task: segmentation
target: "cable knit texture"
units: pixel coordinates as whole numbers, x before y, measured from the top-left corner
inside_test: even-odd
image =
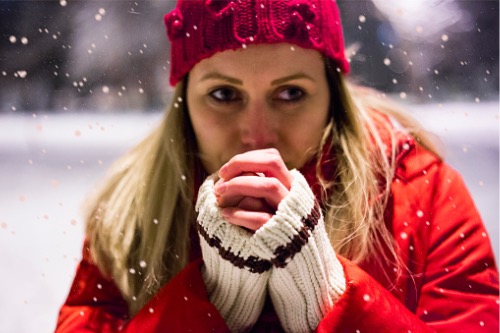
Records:
[[[198,228],[204,264],[202,274],[210,300],[217,308],[232,332],[245,332],[251,329],[257,320],[262,310],[265,300],[267,284],[270,274],[271,263],[267,261],[257,259],[252,251],[255,243],[251,233],[224,220],[217,204],[214,192],[214,177],[212,176],[205,181],[200,188],[196,205]]]
[[[260,256],[273,262],[273,266],[268,288],[276,311],[286,332],[310,332],[314,330],[322,319],[333,307],[335,302],[345,291],[346,283],[343,268],[336,256],[327,236],[321,211],[313,193],[304,177],[298,171],[292,170],[294,180],[289,194],[280,204],[274,217],[256,232],[262,251],[258,252]]]
[[[314,330],[320,321],[333,307],[335,302],[344,292],[346,285],[343,269],[334,252],[327,236],[321,211],[313,193],[304,177],[297,170],[291,170],[294,180],[288,195],[279,205],[275,215],[262,227],[253,234],[224,220],[221,215],[214,192],[214,179],[210,176],[200,188],[196,209],[198,213],[198,231],[200,235],[202,251],[205,264],[203,276],[212,303],[217,307],[231,329],[236,332],[248,330],[256,321],[262,309],[267,289],[268,289],[282,326],[288,332],[309,332]]]

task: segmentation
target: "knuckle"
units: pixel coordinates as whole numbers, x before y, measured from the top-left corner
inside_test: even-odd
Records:
[[[269,159],[268,162],[270,168],[275,169],[281,169],[283,162],[281,157],[278,152],[277,154],[271,154]]]
[[[279,191],[281,187],[281,183],[278,179],[274,178],[267,178],[267,180],[265,183],[265,190],[271,192],[277,192]]]

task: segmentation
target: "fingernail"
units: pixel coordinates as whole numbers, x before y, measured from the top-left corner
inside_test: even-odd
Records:
[[[214,191],[216,195],[220,195],[226,191],[226,185],[224,184],[216,184],[214,188]]]
[[[224,164],[219,170],[218,175],[220,178],[224,178],[223,176],[226,172],[227,167],[226,165],[228,164]]]

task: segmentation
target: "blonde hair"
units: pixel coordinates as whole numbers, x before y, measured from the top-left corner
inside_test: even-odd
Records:
[[[348,84],[337,71],[333,63],[327,61],[327,72],[332,100],[330,121],[324,131],[321,152],[326,144],[333,149],[336,165],[336,170],[333,179],[321,179],[321,163],[317,164],[317,173],[325,190],[331,194],[328,200],[325,216],[325,224],[331,243],[337,253],[346,257],[358,264],[369,261],[374,262],[382,276],[393,284],[406,268],[399,256],[394,237],[385,224],[385,214],[391,191],[391,186],[396,167],[396,154],[398,147],[397,131],[402,131],[412,136],[421,145],[439,156],[438,148],[433,137],[412,117],[400,107],[375,90]],[[396,275],[387,270],[388,266],[395,268]],[[393,121],[380,121],[381,116],[386,118]]]
[[[86,231],[92,257],[102,272],[112,277],[123,296],[129,305],[130,313],[135,314],[162,285],[182,269],[188,261],[189,249],[189,232],[194,212],[193,200],[194,182],[194,156],[191,152],[195,151],[194,135],[187,120],[187,113],[183,104],[178,102],[176,108],[173,103],[160,126],[133,149],[113,165],[109,178],[97,194],[91,199],[88,210]],[[177,98],[183,95],[184,85],[179,83],[174,94]]]
[[[187,264],[190,246],[189,231],[194,218],[194,200],[195,174],[201,168],[196,158],[197,147],[185,104],[186,86],[185,80],[177,85],[171,106],[159,127],[127,154],[115,163],[105,184],[89,203],[87,218],[87,238],[93,259],[102,272],[112,277],[129,306],[130,313],[134,314],[167,282]],[[373,257],[380,265],[387,260],[397,265],[398,257],[392,236],[385,226],[383,218],[394,170],[394,159],[387,158],[384,152],[384,145],[370,113],[372,108],[394,117],[404,126],[414,126],[410,133],[417,134],[420,142],[427,142],[427,137],[420,135],[420,127],[390,104],[384,101],[373,92],[358,93],[359,89],[347,86],[342,77],[327,63],[327,74],[332,94],[331,119],[325,130],[321,146],[329,144],[333,150],[336,161],[336,173],[333,179],[321,179],[326,190],[332,189],[325,218],[330,240],[337,253],[358,263]],[[396,143],[393,139],[391,150],[394,154]],[[361,102],[356,104],[349,91]],[[394,129],[386,128],[392,133]]]

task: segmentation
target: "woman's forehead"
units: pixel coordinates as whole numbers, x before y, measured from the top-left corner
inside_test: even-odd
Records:
[[[277,74],[280,73],[286,74],[292,72],[304,72],[313,74],[319,70],[323,71],[324,65],[324,61],[322,55],[318,51],[310,49],[305,49],[291,44],[283,43],[277,44],[266,44],[252,45],[244,49],[232,50],[228,50],[217,53],[211,57],[203,60],[193,67],[191,75],[203,77],[213,72],[222,73],[226,75],[247,74],[253,75],[266,73],[270,71]]]

